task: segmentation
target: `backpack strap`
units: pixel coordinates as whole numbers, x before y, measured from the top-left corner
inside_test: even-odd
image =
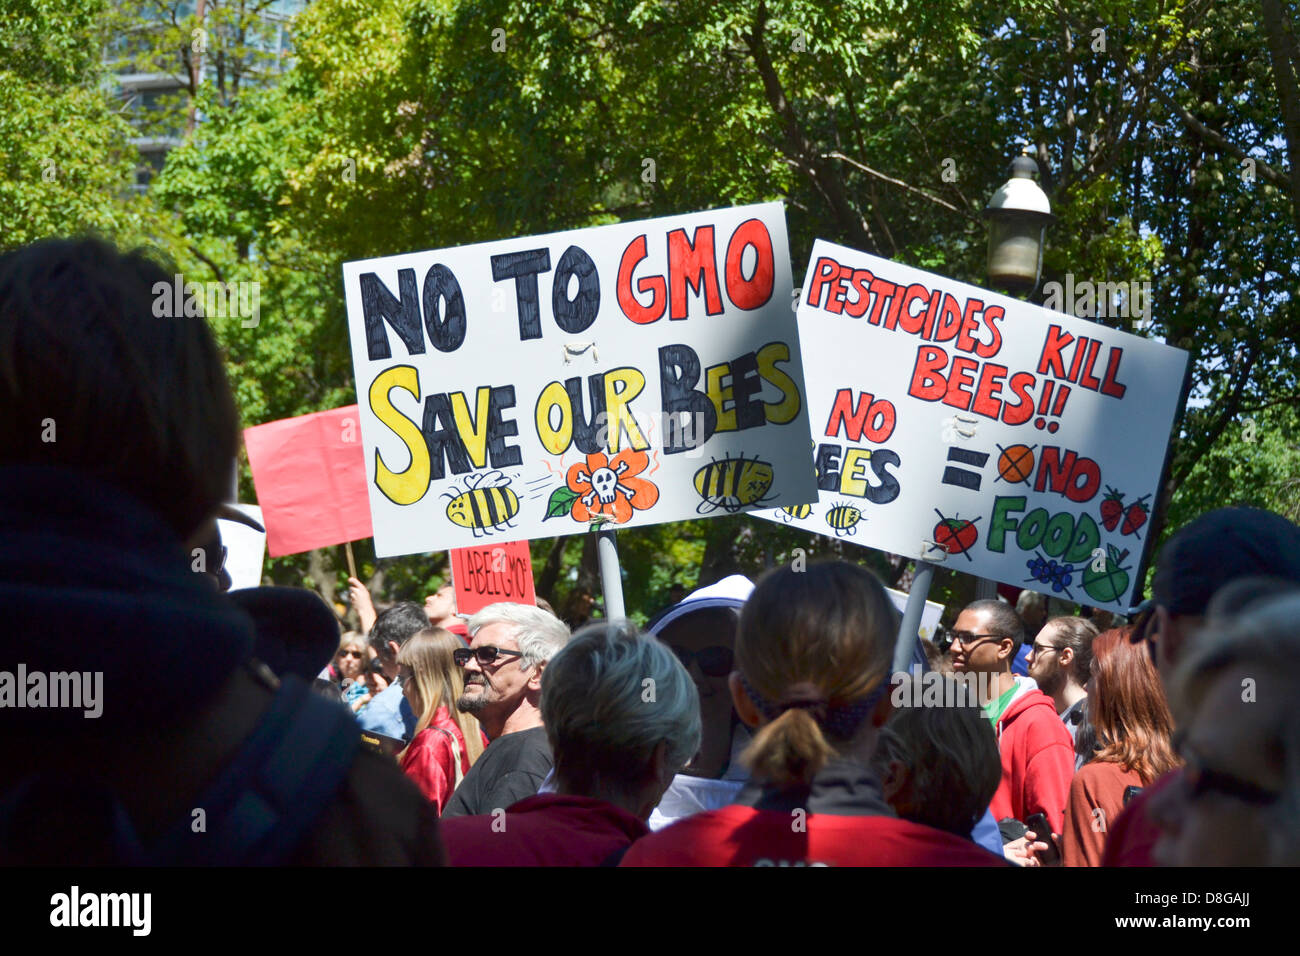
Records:
[[[465,774],[462,765],[461,747],[458,739],[455,734],[443,728],[434,728],[446,736],[450,743],[454,768],[454,783],[452,790],[459,787],[464,778]]]
[[[40,772],[29,775],[0,796],[0,858],[7,849],[20,862],[46,862],[51,846],[36,838],[55,820],[77,849],[68,851],[99,865],[234,866],[282,864],[298,846],[337,792],[358,755],[361,734],[348,708],[311,692],[308,684],[298,677],[286,676],[261,721],[210,787],[195,798],[192,810],[179,820],[153,846],[144,847],[117,794],[99,781],[64,772]]]
[[[262,720],[216,781],[195,800],[194,809],[147,852],[150,865],[207,865],[230,866],[273,865],[283,862],[300,842],[341,786],[360,749],[360,731],[347,708],[313,693],[306,682],[292,675],[285,677]],[[203,810],[205,829],[197,829],[199,809]]]

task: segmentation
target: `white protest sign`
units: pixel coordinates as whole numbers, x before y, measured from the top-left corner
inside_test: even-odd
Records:
[[[943,605],[927,600],[923,607],[920,625],[918,631],[920,637],[932,641],[940,622],[943,611]],[[892,602],[901,615],[905,611],[908,594],[891,588],[885,588]]]
[[[817,490],[807,452],[810,442],[783,207],[771,203],[346,263],[343,272],[377,554],[387,556],[466,546],[490,538],[507,541],[572,533],[603,522],[619,528],[809,501]]]
[[[1143,528],[1159,482],[1187,360],[1182,350],[818,240],[801,291],[798,318],[816,444],[813,453],[820,491],[816,503],[766,513],[761,516],[909,557],[938,561],[972,574],[1109,609],[1128,608],[1147,541]]]

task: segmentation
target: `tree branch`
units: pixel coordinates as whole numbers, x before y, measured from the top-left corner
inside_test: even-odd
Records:
[[[1174,487],[1181,485],[1201,458],[1207,453],[1240,410],[1241,397],[1250,378],[1258,353],[1254,346],[1249,346],[1241,371],[1232,387],[1230,394],[1223,400],[1215,403],[1218,409],[1218,413],[1209,428],[1202,432],[1200,440],[1189,445],[1193,453],[1186,456],[1180,456],[1181,460],[1174,476]]]
[[[225,283],[221,267],[215,262],[200,251],[197,247],[192,244],[188,244],[189,251],[212,270],[217,281]]]
[[[1186,127],[1202,141],[1241,160],[1251,159],[1261,177],[1288,193],[1292,193],[1292,182],[1259,158],[1250,157],[1245,150],[1229,141],[1225,136],[1202,122],[1175,100],[1173,96],[1158,83],[1151,83],[1152,88],[1159,99],[1180,118]],[[1121,52],[1120,45],[1112,42],[1110,46],[1114,60],[1124,75],[1141,80],[1143,75],[1135,68],[1129,65]]]
[[[970,221],[980,223],[979,218],[969,212],[921,189],[865,165],[839,152],[823,153],[823,158],[840,160],[869,175],[903,189],[908,192],[918,195],[951,211],[964,216]]]
[[[768,14],[765,0],[760,0],[751,32],[745,37],[745,42],[762,82],[768,103],[782,124],[784,135],[782,150],[787,160],[805,175],[816,190],[823,196],[836,220],[845,231],[850,241],[867,251],[877,251],[878,247],[866,218],[855,212],[845,194],[843,184],[838,175],[823,162],[814,145],[804,134],[795,111],[786,95],[763,40]]]

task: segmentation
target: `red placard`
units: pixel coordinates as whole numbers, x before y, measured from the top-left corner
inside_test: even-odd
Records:
[[[244,438],[267,533],[267,551],[272,558],[371,537],[373,533],[358,407],[352,406],[277,421],[245,429]]]
[[[528,541],[505,543],[493,543],[450,550],[450,556],[457,603],[457,614],[471,615],[489,604],[505,602],[535,605],[536,597]]]

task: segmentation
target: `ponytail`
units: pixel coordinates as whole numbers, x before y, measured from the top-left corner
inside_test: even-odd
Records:
[[[816,775],[836,752],[827,740],[814,715],[802,707],[791,707],[761,727],[742,755],[742,760],[755,776],[783,788],[808,786]]]
[[[735,668],[745,693],[765,720],[742,757],[754,776],[780,788],[806,786],[856,735],[889,686],[888,678],[898,626],[897,614],[883,585],[869,570],[843,562],[772,570],[760,581],[743,608],[736,639]]]

